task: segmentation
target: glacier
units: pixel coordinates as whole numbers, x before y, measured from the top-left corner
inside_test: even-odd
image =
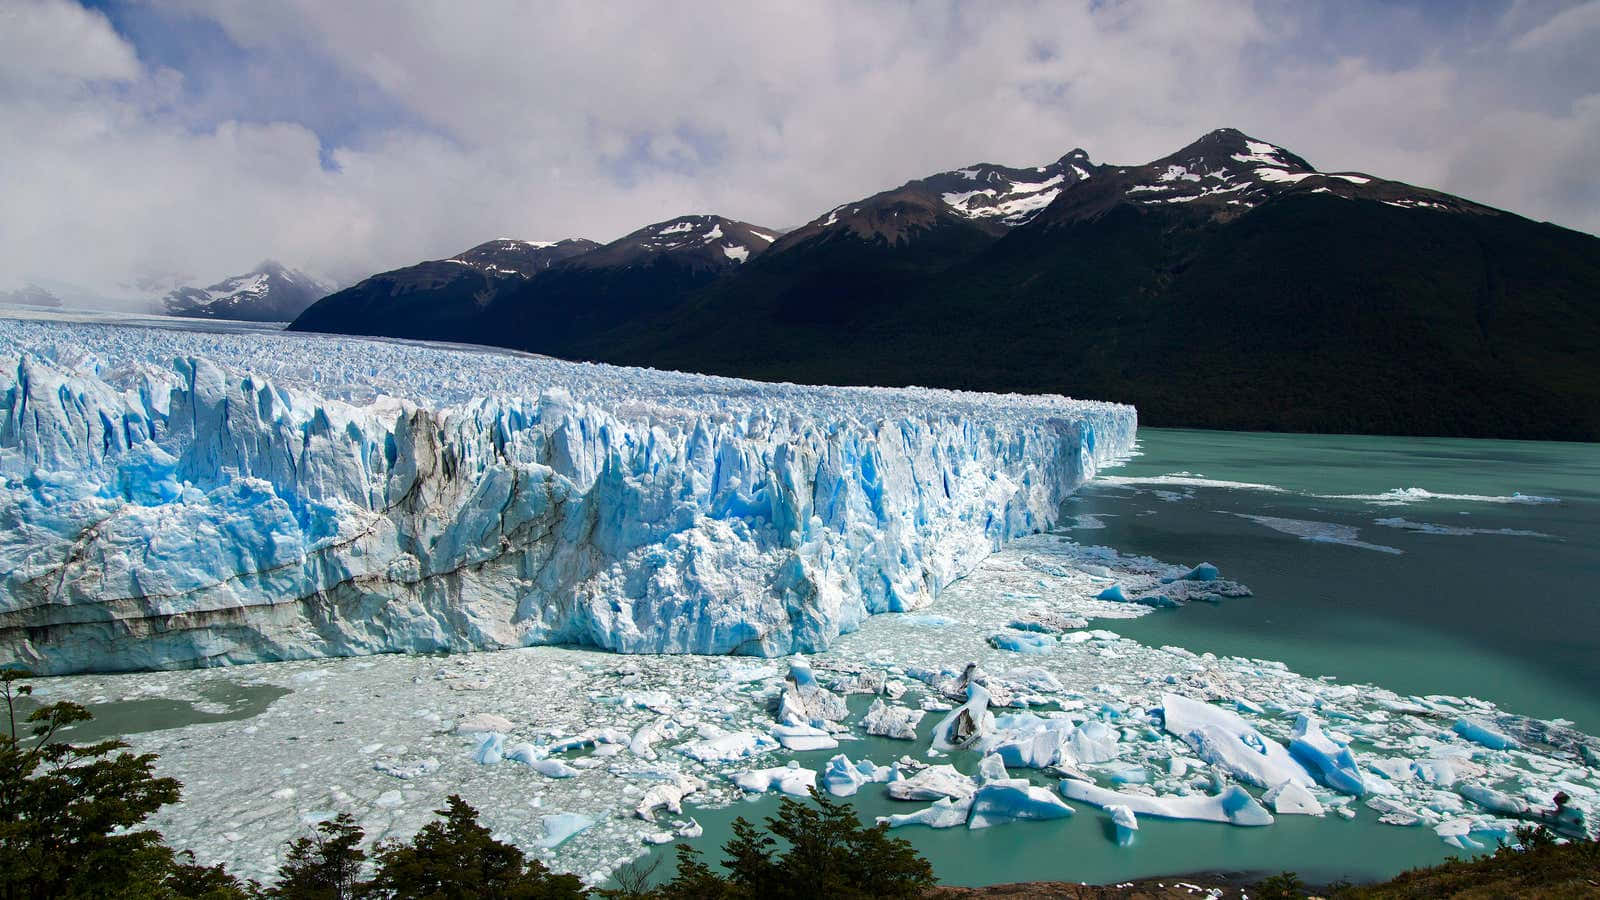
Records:
[[[0,320],[0,660],[44,673],[174,668],[391,652],[461,651],[565,643],[623,652],[775,655],[824,649],[875,613],[917,610],[1011,539],[1051,528],[1066,497],[1106,463],[1131,451],[1137,423],[1132,407],[1051,396],[991,395],[923,389],[805,387],[578,363],[473,348],[295,334],[195,332],[92,323]]]

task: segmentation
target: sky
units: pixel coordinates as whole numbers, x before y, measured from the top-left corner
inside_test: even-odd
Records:
[[[712,212],[770,227],[794,227],[841,203],[973,161],[1037,166],[1080,146],[1097,162],[1147,163],[1225,125],[1288,148],[1324,170],[1356,170],[1431,187],[1593,234],[1600,226],[1600,0],[1393,0],[1057,0],[1050,2],[548,2],[517,0],[0,0],[0,290],[29,281],[72,286],[100,297],[151,297],[180,284],[206,284],[271,258],[339,284],[501,237],[611,240],[645,224],[692,212]]]

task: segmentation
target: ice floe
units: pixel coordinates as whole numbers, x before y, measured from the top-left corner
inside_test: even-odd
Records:
[[[1241,513],[1224,513],[1242,518],[1279,532],[1313,542],[1334,544],[1398,555],[1404,552],[1398,548],[1366,542],[1359,539],[1359,531],[1356,527],[1337,523]]]

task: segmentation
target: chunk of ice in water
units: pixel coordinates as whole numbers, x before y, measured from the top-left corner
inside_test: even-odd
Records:
[[[556,847],[573,836],[586,830],[595,824],[595,819],[578,813],[561,813],[554,815],[541,817],[543,836],[535,842],[536,846],[547,849]]]
[[[1279,814],[1299,814],[1320,816],[1324,814],[1324,808],[1314,795],[1307,789],[1291,782],[1285,782],[1264,793],[1261,799]]]
[[[1139,827],[1134,812],[1126,805],[1114,804],[1103,808],[1111,817],[1115,831],[1115,841],[1120,846],[1130,846]]]
[[[892,828],[910,825],[924,825],[934,828],[949,828],[966,824],[969,818],[973,800],[968,796],[959,800],[945,796],[928,807],[913,813],[892,815],[878,818],[879,822],[886,823]]]
[[[1023,778],[986,782],[973,796],[968,826],[974,830],[1016,821],[1053,819],[1070,817],[1074,811],[1053,792],[1046,788],[1034,786]]]
[[[1064,779],[1058,787],[1067,798],[1093,804],[1104,808],[1119,804],[1138,814],[1162,818],[1218,822],[1244,826],[1261,826],[1273,824],[1274,818],[1248,792],[1238,785],[1228,785],[1221,793],[1208,796],[1152,796],[1112,791],[1084,781]]]
[[[1500,750],[1519,747],[1520,743],[1515,739],[1501,732],[1484,722],[1471,718],[1464,718],[1457,721],[1452,729],[1455,733],[1466,739],[1492,749]]]
[[[1360,769],[1347,745],[1335,741],[1324,734],[1315,718],[1307,714],[1298,717],[1289,746],[1290,752],[1319,780],[1336,791],[1358,797],[1368,792]]]
[[[884,703],[882,699],[875,699],[862,719],[862,725],[867,734],[903,740],[913,740],[917,738],[916,728],[927,711]]]

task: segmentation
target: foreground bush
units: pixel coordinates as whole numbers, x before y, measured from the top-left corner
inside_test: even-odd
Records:
[[[345,900],[349,898],[429,898],[433,900],[566,900],[588,896],[577,876],[553,873],[538,860],[528,860],[518,848],[493,839],[488,829],[477,822],[478,812],[458,796],[451,795],[445,809],[436,812],[444,818],[424,826],[410,842],[387,842],[375,848],[375,872],[370,880],[359,880],[366,854],[358,848],[365,835],[347,814],[319,825],[315,837],[299,839],[291,846],[286,863],[280,868],[278,884],[267,892],[268,896],[293,900]]]
[[[5,730],[0,733],[0,898],[212,898],[218,900],[246,897],[247,888],[219,867],[201,867],[167,847],[157,831],[138,828],[156,810],[179,799],[178,781],[154,776],[154,754],[132,755],[124,742],[112,740],[79,747],[57,740],[60,730],[91,717],[81,705],[62,701],[37,708],[21,722],[26,733],[18,733],[17,701],[32,692],[22,671],[0,670],[0,696],[4,700]]]
[[[1600,897],[1600,841],[1578,840],[1558,844],[1556,835],[1542,824],[1517,829],[1517,846],[1502,846],[1493,853],[1469,859],[1453,858],[1438,865],[1410,870],[1386,882],[1369,885],[1339,884],[1317,892],[1292,873],[1282,873],[1255,885],[1254,896],[1269,900],[1325,896],[1335,900],[1421,900],[1435,898],[1461,898],[1465,900],[1501,900],[1505,898],[1534,900]]]
[[[58,702],[37,708],[20,723],[27,733],[18,733],[17,701],[31,694],[24,671],[2,670],[0,676],[4,722],[0,736],[0,900],[94,898],[141,900],[241,900],[264,897],[297,900],[352,900],[356,898],[435,898],[439,900],[565,900],[587,896],[578,877],[554,873],[516,848],[495,840],[477,820],[477,811],[456,796],[450,797],[440,819],[426,826],[408,843],[390,842],[377,846],[371,866],[361,845],[366,835],[347,813],[317,826],[314,834],[291,843],[277,884],[270,888],[238,881],[221,866],[203,867],[167,846],[157,831],[140,827],[158,808],[179,800],[179,782],[154,775],[154,754],[131,755],[125,742],[113,740],[78,747],[59,739],[61,730],[91,717],[78,703]],[[360,878],[369,867],[373,877]]]
[[[1503,846],[1491,854],[1468,860],[1453,859],[1436,866],[1412,870],[1379,885],[1344,887],[1333,895],[1341,900],[1404,900],[1440,897],[1477,898],[1484,900],[1503,898],[1592,898],[1600,896],[1600,841],[1578,840],[1558,844],[1553,833],[1542,825],[1521,828],[1516,832],[1521,849]]]
[[[935,883],[931,866],[906,840],[889,837],[886,824],[864,828],[850,807],[837,803],[813,788],[810,805],[784,798],[776,815],[766,820],[764,831],[741,817],[733,825],[734,837],[723,846],[725,876],[713,871],[693,848],[679,845],[675,877],[654,890],[635,888],[613,893],[617,896],[685,900],[749,898],[764,900],[805,900],[820,897],[860,900],[867,898],[911,898],[923,896]]]

